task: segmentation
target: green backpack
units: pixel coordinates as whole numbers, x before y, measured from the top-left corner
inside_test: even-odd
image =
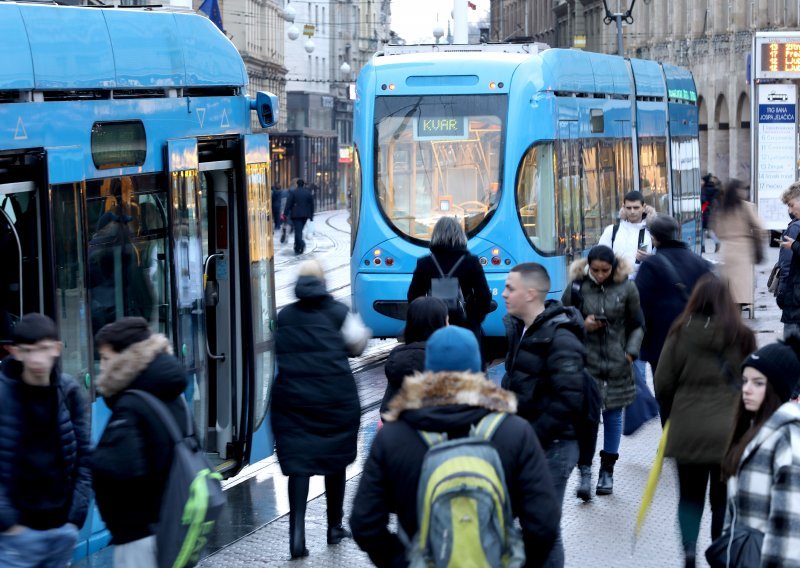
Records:
[[[524,544],[520,532],[515,526],[501,461],[490,440],[507,415],[503,413],[490,413],[477,424],[472,426],[468,437],[447,440],[446,434],[419,431],[429,448],[423,461],[417,496],[418,532],[407,547],[409,566],[413,568],[432,567],[470,567],[517,568],[525,564]]]

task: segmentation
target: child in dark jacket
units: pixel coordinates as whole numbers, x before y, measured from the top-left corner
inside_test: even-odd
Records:
[[[432,297],[422,297],[412,301],[408,308],[405,328],[403,336],[404,343],[397,346],[390,353],[384,368],[388,383],[380,408],[381,413],[386,412],[390,401],[399,391],[402,386],[404,378],[424,369],[425,351],[425,343],[432,333],[438,329],[447,325],[447,306],[442,300]]]

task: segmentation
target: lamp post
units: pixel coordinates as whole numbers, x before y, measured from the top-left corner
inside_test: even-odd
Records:
[[[609,25],[615,21],[617,28],[617,51],[619,56],[624,56],[622,28],[623,21],[629,25],[633,23],[632,11],[634,7],[636,0],[631,0],[630,6],[623,12],[620,6],[622,0],[617,0],[617,12],[612,12],[608,6],[607,0],[603,0],[604,9],[606,14],[603,20],[604,24]]]
[[[432,32],[435,39],[435,44],[439,44],[441,38],[443,37],[444,33],[444,28],[437,22]]]

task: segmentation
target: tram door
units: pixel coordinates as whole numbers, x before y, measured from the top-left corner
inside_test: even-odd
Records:
[[[169,181],[169,213],[172,236],[173,291],[172,314],[174,344],[178,347],[176,354],[186,368],[189,382],[186,396],[193,414],[201,444],[206,445],[207,430],[201,426],[208,423],[208,395],[207,338],[205,322],[203,239],[204,211],[198,180],[198,164],[197,141],[193,139],[167,141],[167,157]]]
[[[40,204],[33,182],[0,183],[0,269],[0,357],[5,354],[2,345],[10,343],[11,333],[16,322],[26,313],[43,311],[44,301],[42,283],[41,244],[40,239],[41,229],[39,212]]]

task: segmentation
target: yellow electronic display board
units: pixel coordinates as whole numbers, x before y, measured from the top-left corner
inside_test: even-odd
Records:
[[[753,64],[752,72],[756,79],[800,79],[800,32],[759,32],[754,36],[753,45]]]

